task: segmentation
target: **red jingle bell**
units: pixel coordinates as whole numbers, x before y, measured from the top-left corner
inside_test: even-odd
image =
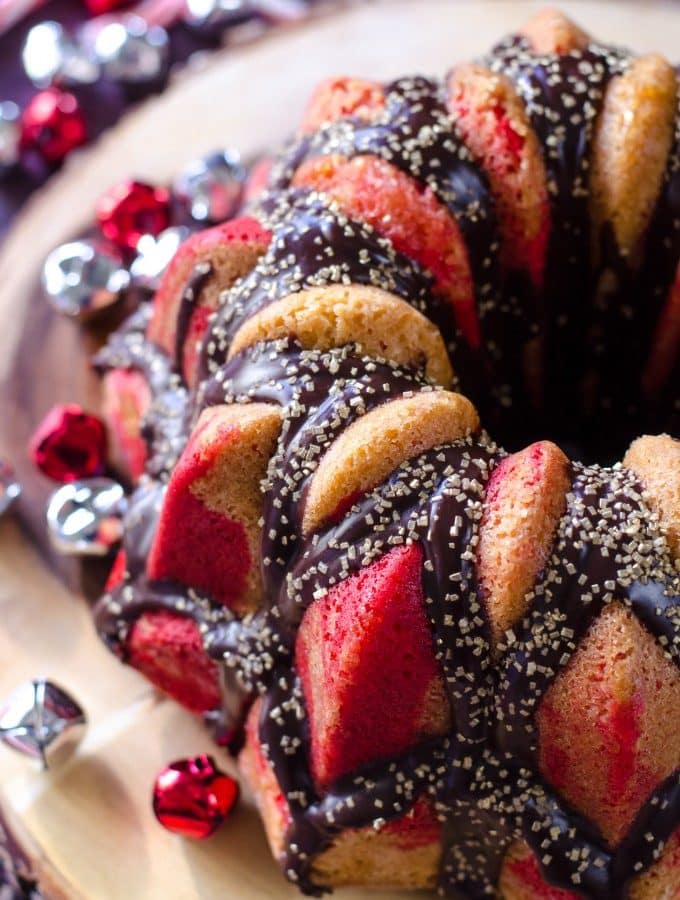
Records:
[[[128,4],[130,0],[84,0],[84,4],[87,9],[93,16],[103,14]]]
[[[97,205],[97,219],[103,235],[123,249],[134,251],[141,237],[146,234],[159,235],[170,223],[170,195],[167,189],[136,181],[124,181],[114,186],[101,197]]]
[[[107,445],[106,429],[101,420],[86,413],[77,404],[54,406],[37,428],[30,440],[29,449],[33,463],[47,476],[57,481],[68,482],[102,473],[105,468]]]
[[[71,93],[55,88],[49,88],[36,94],[24,109],[20,122],[21,129],[20,144],[21,149],[36,151],[46,160],[53,163],[60,162],[75,148],[85,143],[87,136],[86,124],[76,97]]]
[[[207,838],[215,832],[228,816],[239,796],[239,784],[219,769],[211,756],[201,755],[196,757],[180,760],[172,763],[160,772],[156,779],[153,794],[153,808],[157,819],[163,827],[172,832],[187,837],[197,839]]]

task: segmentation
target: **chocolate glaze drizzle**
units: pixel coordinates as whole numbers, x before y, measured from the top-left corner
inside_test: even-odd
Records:
[[[292,815],[283,863],[286,874],[310,895],[322,894],[314,861],[345,828],[381,827],[427,797],[442,822],[441,892],[470,900],[494,895],[505,851],[517,840],[529,844],[547,881],[588,899],[625,898],[631,879],[650,865],[680,823],[680,772],[673,773],[649,797],[616,851],[548,786],[539,774],[536,709],[606,604],[622,604],[633,612],[669,658],[680,667],[680,577],[636,480],[624,468],[572,465],[571,485],[548,563],[533,588],[529,613],[504,636],[493,657],[488,618],[476,575],[476,550],[486,482],[505,452],[480,433],[403,462],[386,480],[309,538],[301,530],[308,484],[324,452],[347,426],[373,408],[401,396],[435,390],[422,373],[362,355],[358,347],[304,351],[292,338],[253,346],[228,359],[229,347],[241,324],[271,303],[314,285],[359,284],[379,287],[407,300],[441,327],[464,390],[481,408],[483,419],[510,431],[522,414],[520,347],[536,331],[543,336],[547,392],[556,415],[583,425],[582,394],[573,388],[590,364],[601,371],[608,357],[597,336],[616,320],[612,296],[592,315],[593,272],[583,262],[589,255],[588,165],[593,129],[609,78],[625,70],[629,56],[597,45],[559,57],[535,55],[522,38],[512,38],[496,47],[487,64],[513,80],[544,150],[552,212],[544,297],[509,294],[497,266],[497,225],[487,180],[458,135],[441,98],[440,84],[423,78],[402,79],[386,86],[385,111],[372,122],[344,119],[294,143],[278,162],[257,213],[274,235],[258,265],[225,296],[203,342],[197,391],[190,399],[178,371],[196,294],[212,273],[195,270],[181,299],[174,364],[144,337],[150,311],[143,307],[97,359],[99,367],[132,367],[144,372],[155,398],[145,426],[151,449],[148,476],[130,501],[124,539],[128,568],[125,581],[102,599],[96,611],[97,627],[108,644],[123,657],[130,628],[142,612],[165,608],[197,622],[208,654],[222,665],[225,707],[208,715],[222,740],[233,734],[254,694],[264,694],[258,733]],[[308,769],[309,735],[303,692],[293,664],[294,638],[307,607],[341,581],[398,545],[417,543],[423,555],[422,582],[435,653],[443,674],[453,724],[451,734],[424,742],[398,758],[377,761],[318,794]],[[186,440],[189,426],[207,405],[260,402],[279,405],[284,425],[263,487],[262,568],[265,601],[261,610],[240,620],[228,609],[182,585],[148,580],[145,565],[169,473]],[[289,188],[296,169],[305,160],[330,153],[379,156],[430,189],[456,219],[468,250],[482,337],[481,349],[465,344],[432,277],[370,227],[349,219],[322,195]],[[647,237],[647,256],[638,281],[651,294],[649,313],[640,309],[634,319],[648,338],[672,283],[680,254],[680,130]],[[602,236],[606,266],[620,265],[606,234]]]
[[[592,329],[593,353],[599,376],[597,400],[599,404],[598,415],[605,414],[604,424],[615,435],[629,424],[617,412],[626,408],[635,416],[641,430],[655,429],[661,421],[673,433],[677,433],[677,421],[673,424],[673,403],[680,394],[677,387],[680,382],[678,371],[667,379],[667,390],[659,392],[646,389],[639,376],[651,358],[649,349],[673,284],[680,274],[680,81],[674,138],[654,210],[645,234],[640,261],[625,258],[618,247],[611,224],[605,222],[600,237],[602,263],[600,267],[599,285],[610,284],[607,290],[598,290],[596,312]],[[617,441],[624,441],[625,435],[621,434]]]
[[[678,75],[678,106],[676,114],[675,134],[662,186],[647,234],[644,250],[644,262],[639,278],[638,296],[649,298],[645,304],[638,304],[639,311],[634,322],[638,330],[637,353],[629,370],[634,371],[639,360],[647,364],[651,361],[645,356],[649,353],[650,339],[656,329],[662,312],[669,301],[669,293],[674,283],[680,281],[680,73],[676,67]],[[656,420],[668,423],[668,430],[674,434],[680,433],[680,353],[663,389],[657,393],[649,390],[643,391],[644,401],[649,410],[648,421],[651,428]]]
[[[441,84],[418,76],[398,80],[385,87],[385,112],[373,123],[344,118],[324,127],[314,136],[306,136],[295,142],[275,167],[272,179],[273,197],[290,185],[296,170],[307,159],[333,154],[348,158],[363,155],[377,156],[431,190],[457,223],[465,246],[472,275],[474,298],[482,338],[480,347],[471,346],[462,336],[451,319],[451,304],[443,296],[439,297],[440,312],[432,318],[441,326],[452,357],[461,373],[461,389],[474,399],[491,428],[501,418],[507,431],[513,426],[501,412],[514,403],[523,408],[525,394],[521,382],[519,347],[528,334],[523,306],[516,292],[502,290],[502,274],[499,267],[499,238],[494,206],[485,175],[458,134],[443,101]],[[265,209],[273,200],[268,196],[263,203]]]
[[[151,303],[144,303],[108,341],[107,345],[95,356],[93,363],[100,372],[117,368],[137,370],[143,374],[151,390],[152,402],[142,425],[142,432],[148,447],[146,475],[166,481],[186,442],[185,422],[188,393],[172,362],[159,347],[146,338],[146,330],[151,317]]]
[[[182,367],[184,347],[195,306],[195,302],[213,274],[213,267],[208,261],[195,266],[185,286],[181,295],[179,311],[177,316],[175,342],[174,359],[177,371],[182,372]]]
[[[336,153],[348,159],[358,155],[378,156],[430,188],[451,213],[462,232],[473,272],[479,308],[483,310],[485,296],[490,292],[495,263],[493,254],[498,242],[496,219],[486,177],[458,135],[442,100],[440,83],[415,75],[397,80],[385,87],[385,112],[372,123],[351,119],[342,119],[320,129],[318,133],[295,144],[275,170],[272,180],[272,188],[279,191],[289,185],[296,170],[305,159]]]
[[[498,744],[527,762],[536,762],[537,738],[533,714],[542,697],[605,605],[617,601],[631,608],[672,659],[680,666],[680,602],[677,573],[671,562],[660,558],[652,529],[644,525],[649,512],[634,478],[624,468],[601,469],[574,464],[572,487],[547,570],[534,587],[530,614],[513,630],[499,662],[500,677],[497,695]],[[533,686],[529,696],[525,693],[528,682]]]
[[[527,114],[543,152],[550,203],[551,223],[539,317],[536,326],[542,341],[543,379],[545,395],[559,417],[582,417],[584,394],[573,387],[581,381],[588,360],[584,338],[592,324],[592,274],[587,261],[590,257],[589,162],[595,123],[602,106],[608,80],[625,69],[629,54],[596,45],[559,55],[543,55],[533,52],[526,38],[512,37],[500,43],[487,60],[490,68],[510,79],[524,103]],[[553,420],[550,425],[559,433],[559,425]]]
[[[313,860],[340,830],[398,817],[419,795],[431,796],[446,823],[441,885],[451,896],[486,897],[495,883],[505,848],[521,837],[537,852],[547,879],[558,885],[597,898],[618,897],[636,864],[647,865],[653,860],[648,841],[628,839],[625,858],[607,851],[593,829],[560,802],[535,773],[535,742],[522,714],[526,703],[532,708],[572,655],[584,630],[604,604],[615,599],[628,603],[678,662],[678,588],[670,563],[661,564],[656,526],[629,472],[574,466],[574,480],[547,574],[535,589],[539,599],[506,648],[497,669],[491,667],[486,617],[475,587],[474,546],[486,479],[503,452],[476,436],[403,463],[384,484],[360,499],[341,520],[318,533],[313,542],[299,542],[300,504],[309,472],[291,484],[292,462],[323,419],[333,422],[340,404],[362,395],[374,404],[413,389],[431,390],[430,385],[387,364],[359,359],[347,348],[325,352],[303,351],[286,341],[256,347],[234,358],[224,369],[226,377],[206,391],[206,402],[263,400],[280,403],[289,412],[265,499],[265,523],[275,510],[290,514],[288,534],[299,538],[284,550],[275,550],[282,535],[263,528],[263,553],[270,605],[241,624],[225,609],[175,585],[150,584],[143,576],[149,517],[142,516],[127,528],[126,545],[137,549],[130,565],[132,579],[99,607],[98,626],[110,642],[123,647],[128,626],[144,609],[173,609],[198,621],[211,656],[223,660],[240,692],[230,692],[230,713],[241,710],[244,694],[257,689],[267,691],[260,725],[262,742],[291,805],[292,820],[285,863],[286,873],[308,893],[320,892],[313,879]],[[305,708],[297,679],[289,674],[292,640],[305,609],[316,597],[393,546],[417,540],[424,552],[423,582],[436,652],[443,669],[453,713],[455,735],[419,747],[406,757],[370,767],[318,797],[308,776]],[[556,633],[549,628],[548,585],[560,583],[560,592],[551,605],[569,625]],[[678,825],[678,808],[653,827],[656,849]],[[678,782],[671,780],[648,803],[673,805]],[[581,574],[595,599],[581,613]],[[419,773],[406,799],[400,791],[403,776]],[[542,666],[540,679],[531,667],[530,643]],[[645,806],[638,819],[647,834],[650,815]],[[283,566],[271,566],[275,552],[285,553]],[[514,709],[519,722],[511,731],[508,709]],[[623,539],[635,550],[626,556],[620,553]],[[299,410],[299,398],[309,392],[309,406]],[[578,849],[577,864],[569,861],[566,850]],[[539,683],[527,696],[527,677]],[[581,529],[584,546],[573,543]],[[367,374],[361,363],[375,366]]]

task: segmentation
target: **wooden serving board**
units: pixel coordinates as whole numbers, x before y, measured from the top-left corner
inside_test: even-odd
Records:
[[[162,96],[146,103],[92,148],[80,154],[30,202],[0,251],[0,456],[15,464],[25,487],[17,518],[0,520],[0,698],[22,680],[45,674],[70,689],[87,710],[91,724],[79,751],[67,766],[47,775],[0,746],[0,806],[13,822],[53,896],[89,900],[181,900],[223,898],[258,900],[299,896],[281,877],[268,852],[259,820],[247,795],[224,830],[204,844],[183,841],[164,832],[153,818],[149,796],[156,771],[173,759],[202,752],[214,752],[228,770],[229,760],[214,750],[199,721],[153,691],[138,674],[121,666],[98,641],[80,592],[79,567],[55,560],[45,542],[43,510],[51,484],[33,470],[26,456],[26,438],[52,403],[74,400],[96,410],[99,390],[87,362],[97,336],[55,315],[38,296],[38,273],[48,250],[89,225],[97,197],[114,181],[131,176],[166,182],[190,159],[225,145],[236,145],[246,155],[283,139],[298,119],[311,86],[323,76],[348,72],[384,80],[409,70],[440,74],[457,60],[474,57],[540,6],[531,2],[424,2],[367,4],[272,36],[259,44],[218,54],[202,71],[183,76]],[[671,2],[617,3],[566,2],[561,5],[593,33],[641,51],[657,49],[674,59],[680,34],[680,9]],[[348,900],[357,900],[366,894],[352,890],[341,893]],[[369,894],[375,900],[393,898],[391,892]]]

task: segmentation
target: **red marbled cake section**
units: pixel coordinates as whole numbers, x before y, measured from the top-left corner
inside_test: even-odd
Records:
[[[472,347],[479,346],[480,336],[474,297],[474,289],[467,251],[460,230],[448,211],[438,200],[430,187],[421,187],[415,181],[385,160],[369,155],[347,159],[337,154],[304,161],[293,178],[294,186],[307,187],[324,193],[336,202],[347,215],[365,221],[391,240],[396,249],[410,257],[432,272],[438,289],[451,302],[457,324]]]
[[[456,68],[449,79],[448,106],[466,143],[484,167],[496,202],[502,237],[502,255],[505,268],[527,272],[534,287],[538,290],[542,287],[550,223],[550,216],[545,171],[538,142],[530,127],[522,104],[510,83],[505,79],[478,65],[466,65]]]
[[[541,441],[503,459],[492,473],[486,488],[479,540],[477,565],[482,594],[490,621],[494,643],[501,641],[506,630],[511,628],[526,612],[529,604],[529,593],[548,557],[557,525],[565,507],[569,487],[568,460],[557,446],[547,441]]]
[[[431,804],[421,797],[415,803],[409,813],[402,817],[388,822],[383,826],[382,833],[392,839],[395,846],[399,849],[405,851],[441,842],[441,836],[442,826],[437,817]]]
[[[384,108],[384,91],[380,84],[362,79],[345,76],[327,78],[318,84],[311,97],[304,114],[300,130],[302,134],[312,133],[325,124],[346,117],[352,117],[370,121]]]
[[[223,604],[240,613],[255,608],[262,598],[259,568],[260,531],[258,523],[262,512],[261,484],[279,435],[281,416],[279,408],[272,405],[251,403],[215,406],[204,410],[170,478],[147,563],[147,574],[151,579],[172,580],[205,594],[214,602]]]
[[[370,761],[401,753],[427,734],[440,733],[448,723],[448,707],[434,654],[431,630],[425,612],[421,575],[422,552],[417,545],[397,548],[333,588],[306,611],[296,642],[296,663],[301,679],[309,715],[311,736],[311,768],[316,782],[323,787]],[[440,702],[427,702],[434,692]]]
[[[612,799],[622,795],[633,778],[642,783],[640,793],[642,800],[650,793],[657,780],[650,772],[636,770],[636,746],[640,736],[639,720],[644,709],[642,697],[637,695],[630,701],[616,701],[613,695],[607,696],[603,690],[600,700],[604,709],[603,715],[596,726],[603,750],[607,747],[606,758],[605,781],[602,787]],[[558,742],[546,737],[542,750],[543,770],[555,788],[568,790],[572,779],[569,771],[571,763],[569,751]],[[546,734],[557,734],[563,732],[565,725],[564,719],[552,704],[546,700],[541,711],[541,718]]]
[[[500,886],[504,900],[578,900],[578,895],[548,884],[543,878],[538,861],[527,845],[520,843],[512,846],[503,863],[500,879]]]
[[[512,863],[511,866],[518,880],[528,892],[526,896],[536,900],[577,900],[577,895],[550,885],[545,882],[541,875],[536,857],[532,856],[526,859]]]
[[[204,334],[208,315],[217,305],[220,293],[249,271],[266,248],[271,236],[256,219],[244,216],[196,233],[183,242],[165,271],[154,299],[153,313],[148,330],[148,337],[164,349],[169,355],[174,356],[179,312],[184,289],[195,267],[202,263],[210,263],[213,272],[198,292],[185,338],[182,365],[185,377],[189,383],[193,383],[198,343]]]
[[[232,607],[243,592],[247,576],[252,564],[246,533],[243,523],[213,509],[195,493],[196,484],[218,464],[218,458],[225,445],[238,439],[237,425],[221,429],[209,442],[201,441],[201,431],[195,432],[173,472],[159,520],[156,534],[147,564],[147,572],[150,578],[174,580],[205,592],[216,601]]]
[[[196,473],[190,472],[185,480],[180,477],[174,482],[178,494],[168,497],[165,514],[159,526],[158,537],[149,560],[148,573],[152,578],[176,580],[205,592],[214,599],[228,606],[232,605],[235,596],[239,596],[243,590],[246,574],[251,565],[245,531],[241,523],[210,509],[191,493],[190,484]],[[174,532],[173,518],[182,530],[182,544],[175,549],[173,537],[167,530]]]
[[[660,646],[631,613],[618,603],[606,608],[590,629],[568,666],[557,678],[542,701],[537,717],[540,740],[540,767],[543,774],[575,808],[596,824],[610,845],[616,846],[630,826],[637,812],[657,785],[680,765],[680,750],[677,739],[680,729],[680,675],[673,663],[665,657]]]
[[[209,658],[203,648],[200,632],[194,621],[175,613],[163,611],[144,612],[132,627],[126,647],[127,661],[150,680],[156,686],[192,711],[199,713],[219,707],[220,701],[219,676],[217,663]]]
[[[114,464],[120,466],[133,482],[137,482],[143,473],[147,457],[147,445],[141,434],[141,422],[151,403],[151,391],[145,377],[141,372],[131,369],[112,369],[104,374],[102,381],[103,394],[102,409],[103,415],[109,427],[111,450]]]
[[[200,713],[217,707],[220,702],[218,666],[204,651],[198,626],[191,620],[173,612],[157,610],[143,613],[132,626],[125,649],[127,662],[143,674],[157,687],[194,712]],[[124,580],[127,563],[125,551],[121,550],[117,555],[106,583],[106,590],[111,591]]]
[[[350,828],[340,833],[331,846],[315,860],[313,870],[314,880],[322,884],[344,884],[389,885],[412,888],[426,887],[433,889],[441,851],[441,826],[430,803],[420,797],[409,812],[399,818],[385,822],[378,829],[371,825],[361,828]],[[291,821],[289,808],[258,737],[262,701],[257,699],[251,709],[245,726],[245,743],[238,760],[240,770],[253,791],[274,856],[280,859],[284,852],[287,829]]]

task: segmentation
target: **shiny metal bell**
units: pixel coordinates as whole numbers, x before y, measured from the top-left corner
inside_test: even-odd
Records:
[[[247,175],[247,171],[241,162],[239,153],[234,149],[217,152],[189,164],[177,179],[174,185],[174,191],[179,200],[184,204],[194,220],[207,223],[216,223],[224,221],[234,215],[239,205]]]
[[[185,226],[174,226],[164,230],[157,236],[149,234],[143,235],[137,243],[137,255],[130,267],[130,273],[134,283],[149,290],[155,291],[158,287],[162,275],[181,244],[190,235],[190,229]]]
[[[83,735],[87,720],[83,709],[64,689],[42,677],[25,683],[15,689],[0,709],[0,740],[16,751],[41,761],[46,768],[65,759],[73,751]]]
[[[17,479],[13,469],[8,463],[0,460],[0,516],[2,516],[19,496],[21,492],[21,486]]]
[[[250,0],[185,0],[185,7],[183,17],[188,25],[195,28],[220,30],[245,21],[255,13]]]
[[[100,72],[99,65],[69,36],[61,25],[55,21],[44,21],[31,28],[26,38],[22,51],[22,63],[27,76],[36,86],[45,87],[56,81],[80,84],[94,83],[98,79]]]
[[[49,302],[60,313],[74,317],[84,317],[113,304],[130,283],[130,275],[123,263],[122,254],[111,244],[101,240],[81,240],[60,245],[48,255],[43,267],[42,283]]]
[[[46,515],[49,537],[56,550],[66,555],[105,556],[122,538],[122,519],[126,506],[124,490],[119,483],[109,478],[97,477],[68,483],[55,490],[48,503]]]
[[[12,166],[19,160],[21,131],[19,122],[20,116],[19,106],[11,101],[0,102],[0,172]]]
[[[159,25],[149,25],[142,17],[131,15],[120,21],[114,21],[102,26],[94,40],[94,55],[109,77],[119,82],[138,83],[153,81],[161,77],[167,64],[169,51],[169,43],[167,31]]]

